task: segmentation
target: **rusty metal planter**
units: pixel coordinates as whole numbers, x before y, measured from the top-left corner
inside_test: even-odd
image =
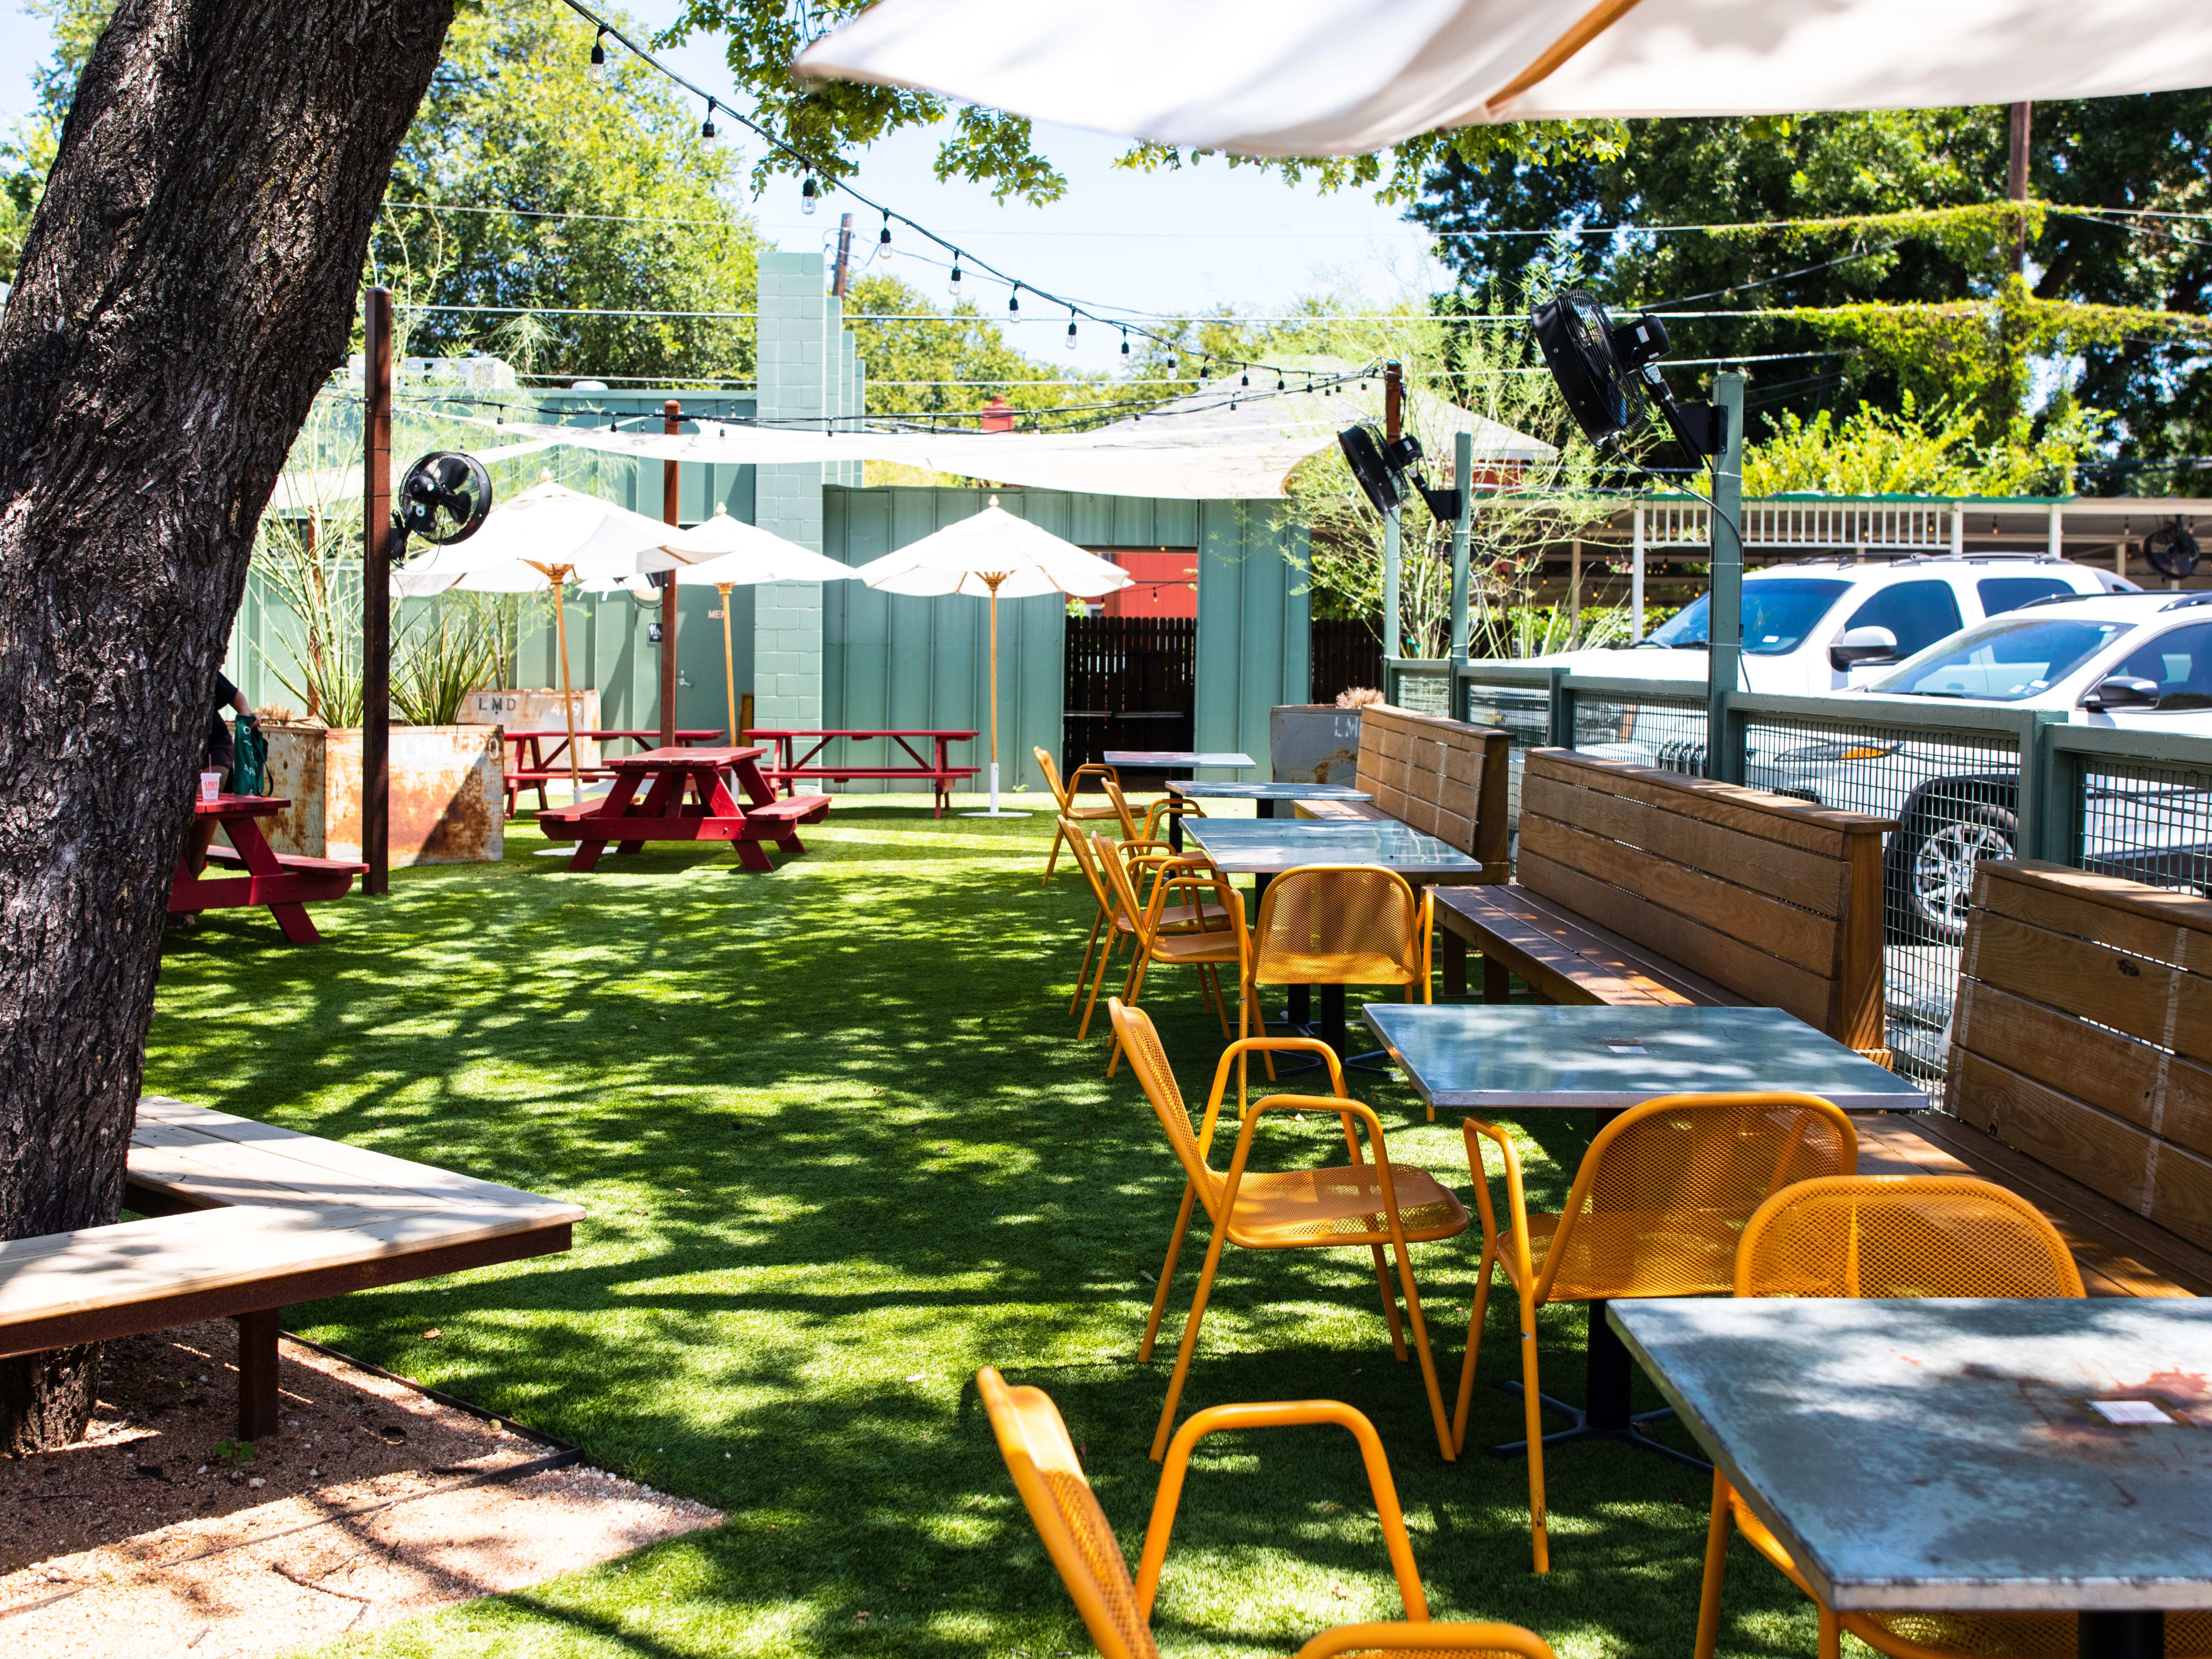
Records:
[[[390,733],[390,860],[396,866],[499,860],[503,855],[504,746],[495,726],[471,726],[424,727],[394,726]],[[263,728],[270,745],[270,790],[292,803],[284,812],[267,821],[264,831],[272,848],[281,853],[345,860],[360,859],[361,735],[360,729],[268,724]]]
[[[1360,734],[1360,711],[1324,704],[1274,706],[1270,714],[1270,755],[1273,781],[1354,785]]]

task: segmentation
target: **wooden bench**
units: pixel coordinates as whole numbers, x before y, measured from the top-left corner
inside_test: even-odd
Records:
[[[277,1426],[277,1316],[283,1305],[568,1249],[582,1208],[485,1181],[166,1098],[141,1098],[128,1158],[125,1205],[148,1218],[0,1243],[0,1356],[15,1356],[228,1316],[240,1327],[239,1437],[253,1440]]]
[[[1542,748],[1526,755],[1516,876],[1511,884],[1437,890],[1439,926],[1482,952],[1484,999],[1501,1002],[1515,974],[1548,1001],[1581,1005],[1756,1006],[1778,1007],[1886,1065],[1882,837],[1893,820],[1819,807],[1785,796]]]
[[[979,766],[951,764],[948,752],[951,743],[972,741],[978,733],[972,730],[896,728],[841,728],[808,729],[752,727],[743,733],[746,741],[764,741],[774,746],[775,756],[761,770],[770,785],[789,795],[797,781],[823,781],[842,785],[855,780],[926,781],[933,798],[933,817],[939,817],[949,805],[951,788],[979,775]],[[884,739],[907,757],[905,764],[834,763],[823,758],[823,751],[832,741],[863,742]],[[933,747],[927,757],[914,747],[915,740],[927,740]],[[802,754],[797,745],[811,742]]]
[[[1483,880],[1504,882],[1510,874],[1507,801],[1510,738],[1505,732],[1379,704],[1362,708],[1356,787],[1375,797],[1371,802],[1300,800],[1297,816],[1321,819],[1397,821],[1446,842],[1484,864]]]
[[[1945,1109],[1963,1121],[2198,1247],[2212,1247],[2212,899],[2056,865],[2006,861],[1978,866],[1952,1022]]]

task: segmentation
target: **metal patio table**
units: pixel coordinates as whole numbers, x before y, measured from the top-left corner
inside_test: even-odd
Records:
[[[1219,799],[1255,800],[1257,817],[1265,820],[1295,820],[1295,812],[1283,810],[1289,804],[1308,799],[1362,803],[1372,802],[1372,794],[1346,786],[1290,782],[1247,782],[1171,780],[1168,785],[1169,793],[1183,798],[1199,799]],[[1182,838],[1181,818],[1177,816],[1170,817],[1170,838],[1172,848],[1181,851]]]
[[[1423,1101],[1434,1107],[1505,1112],[1534,1108],[1589,1109],[1599,1127],[1627,1108],[1669,1093],[1795,1090],[1818,1095],[1846,1110],[1913,1110],[1928,1104],[1923,1091],[1784,1011],[1768,1008],[1370,1004],[1365,1018]],[[1607,1325],[1603,1301],[1590,1304],[1583,1408],[1546,1397],[1545,1405],[1568,1418],[1573,1427],[1544,1437],[1547,1446],[1589,1438],[1610,1438],[1680,1457],[1638,1432],[1637,1423],[1668,1413],[1631,1413],[1629,1357]],[[1525,1455],[1525,1440],[1492,1449],[1499,1456]]]
[[[1331,820],[1199,818],[1186,826],[1188,834],[1224,875],[1255,877],[1253,921],[1269,878],[1297,866],[1317,864],[1370,865],[1395,870],[1415,884],[1480,880],[1482,863],[1445,842],[1391,820],[1349,823]],[[1318,1035],[1341,1056],[1346,1056],[1344,986],[1323,985]],[[1307,986],[1290,985],[1288,1024],[1304,1027],[1311,1022]]]
[[[1107,766],[1152,770],[1161,769],[1194,770],[1198,767],[1249,769],[1258,764],[1252,757],[1239,751],[1158,750],[1111,750],[1103,751],[1103,759]],[[1172,848],[1179,852],[1183,845],[1178,820],[1170,815],[1168,836]],[[1171,791],[1178,782],[1191,782],[1194,779],[1168,779],[1168,787]]]
[[[2062,1611],[2080,1614],[2079,1651],[2088,1659],[2159,1659],[2166,1611],[2212,1608],[2212,1550],[2205,1533],[2212,1459],[2212,1300],[2122,1297],[2091,1299],[1637,1299],[1612,1304],[1608,1319],[1720,1470],[1784,1545],[1817,1595],[1838,1611]]]

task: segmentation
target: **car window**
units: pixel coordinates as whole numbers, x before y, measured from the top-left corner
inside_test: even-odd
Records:
[[[1900,583],[1879,591],[1851,615],[1845,629],[1871,627],[1887,628],[1896,635],[1899,659],[1913,655],[1960,629],[1963,620],[1955,594],[1948,581],[1932,580]]]
[[[2014,615],[1982,623],[1955,640],[1948,640],[1911,659],[1873,689],[1881,692],[2013,701],[2033,696],[2051,688],[2133,625],[2124,622]]]
[[[2046,576],[1987,578],[1977,582],[1977,592],[1985,615],[1993,616],[2018,609],[2039,599],[2074,593],[2076,590],[2060,579]]]
[[[1797,647],[1850,586],[1843,580],[1814,578],[1784,578],[1743,583],[1741,607],[1741,647],[1747,654],[1785,654]],[[1701,597],[1650,635],[1650,642],[1671,647],[1709,645],[1709,598]]]
[[[2177,712],[2212,708],[2212,623],[2198,623],[2172,629],[2144,643],[2112,671],[2112,674],[2152,680],[2160,685],[2160,710]]]

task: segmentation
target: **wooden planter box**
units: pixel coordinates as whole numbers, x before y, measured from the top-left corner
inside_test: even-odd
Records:
[[[499,860],[503,856],[504,746],[495,727],[474,725],[431,727],[394,726],[389,732],[390,863],[392,866]],[[262,821],[270,846],[279,853],[343,860],[361,859],[362,734],[359,729],[268,723],[262,728],[270,745],[270,792],[291,802],[285,812]]]

